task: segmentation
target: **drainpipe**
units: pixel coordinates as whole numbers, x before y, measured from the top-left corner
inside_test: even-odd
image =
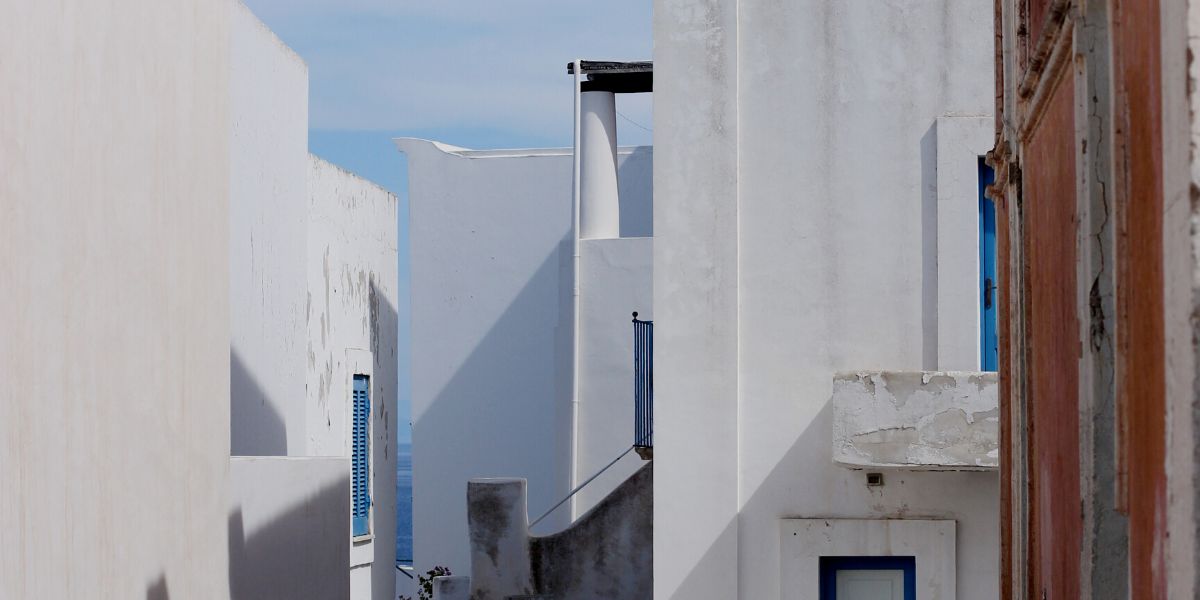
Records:
[[[572,378],[569,489],[574,489],[577,483],[580,380],[580,277],[581,255],[580,243],[581,235],[581,104],[582,60],[578,58],[575,62],[573,85],[574,116],[573,131],[574,143],[573,154],[573,263],[572,275],[573,281],[572,312],[573,325]],[[572,495],[568,505],[569,518],[573,522],[576,516],[576,499]]]
[[[573,491],[579,484],[579,456],[581,344],[581,239],[619,238],[619,197],[616,158],[616,124],[615,93],[608,91],[582,91],[583,77],[580,60],[576,60],[574,72],[574,118],[573,183],[574,222],[573,227],[573,333],[570,484]],[[570,498],[569,511],[572,522],[577,516],[577,504],[573,493]]]

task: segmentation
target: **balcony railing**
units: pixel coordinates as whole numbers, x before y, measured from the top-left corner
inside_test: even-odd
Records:
[[[653,437],[653,321],[638,320],[638,312],[633,312],[634,340],[634,399],[635,403],[634,446],[641,457],[646,460],[652,457]]]

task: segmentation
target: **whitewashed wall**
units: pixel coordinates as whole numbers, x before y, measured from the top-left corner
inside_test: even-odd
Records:
[[[307,185],[308,72],[305,63],[240,2],[235,1],[230,44],[233,57],[230,84],[232,141],[230,156],[230,300],[231,310],[230,371],[231,455],[305,455],[305,291],[307,287],[305,259],[308,218]]]
[[[352,542],[349,555],[351,598],[394,599],[397,390],[397,199],[391,193],[315,156],[308,161],[308,201],[309,215],[307,285],[307,453],[316,456],[350,456],[351,388],[353,374],[370,375],[372,453],[371,457],[372,539]]]
[[[229,586],[234,599],[289,600],[298,598],[345,599],[350,597],[350,576],[344,562],[351,542],[346,529],[350,516],[350,460],[345,457],[232,457],[230,461],[230,500],[229,507],[230,565]]]
[[[117,11],[105,3],[5,2],[0,26],[0,266],[3,307],[0,316],[0,506],[0,598],[228,598],[227,488],[229,440],[229,349],[230,3],[204,0],[128,0]]]
[[[944,115],[985,115],[992,105],[991,10],[986,1],[901,3],[745,0],[686,4],[664,0],[655,3],[655,263],[656,367],[655,596],[661,598],[779,598],[780,590],[780,518],[809,516],[867,518],[915,516],[958,521],[958,598],[997,597],[998,481],[994,473],[899,473],[888,476],[883,487],[867,488],[862,473],[834,466],[829,458],[832,374],[842,369],[936,369],[939,328],[976,327],[971,323],[938,323],[937,257],[943,253],[978,253],[978,247],[939,248],[936,120]]]
[[[540,515],[570,491],[572,311],[572,163],[570,149],[471,151],[417,139],[396,140],[409,161],[412,316],[412,397],[414,484],[414,554],[418,573],[440,564],[461,575],[470,571],[466,509],[466,480],[477,477],[526,477],[531,519]],[[611,320],[616,341],[633,334],[628,314],[649,295],[648,260],[633,257],[649,240],[596,240],[597,249],[612,245],[612,250],[585,254],[585,261],[618,259],[595,284],[602,294],[618,293],[602,286],[617,281],[643,282],[648,288],[619,302],[619,308],[594,312],[596,319]],[[622,209],[621,235],[640,236],[652,234],[649,148],[620,149],[618,159]],[[608,425],[593,432],[587,420],[581,421],[581,479],[599,458],[606,463],[632,442],[632,408],[608,440]],[[535,530],[544,533],[563,528],[572,516],[569,505],[554,512]],[[630,355],[628,386],[620,386],[631,408],[632,364]],[[599,494],[619,482],[604,480],[588,493]],[[596,417],[608,417],[597,403]],[[595,499],[585,499],[576,510]]]

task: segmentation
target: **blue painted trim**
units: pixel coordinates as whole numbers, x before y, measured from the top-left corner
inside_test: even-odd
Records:
[[[370,534],[370,525],[369,521],[371,501],[369,494],[370,488],[369,418],[370,420],[369,376],[357,374],[353,378],[352,409],[352,501],[351,505],[352,521],[352,535],[356,537]]]
[[[904,600],[916,600],[915,582],[916,578],[915,557],[911,556],[851,556],[849,557],[819,557],[819,600],[837,600],[836,593],[836,578],[837,572],[847,570],[903,570],[904,584]]]
[[[998,346],[997,323],[999,296],[999,286],[997,274],[996,237],[996,211],[994,203],[985,196],[986,187],[994,181],[994,173],[981,156],[978,160],[978,180],[979,184],[978,201],[979,209],[980,271],[979,287],[980,295],[981,369],[985,371],[998,371]],[[991,302],[988,304],[989,288]]]

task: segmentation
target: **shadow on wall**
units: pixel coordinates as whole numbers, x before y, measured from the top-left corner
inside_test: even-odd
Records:
[[[327,486],[276,516],[247,535],[241,509],[233,510],[228,520],[229,568],[228,573],[231,600],[257,600],[305,598],[340,599],[349,598],[349,514],[350,478],[347,472],[344,478]],[[311,551],[315,541],[323,542],[341,540],[331,546],[326,543],[319,553]],[[340,518],[332,520],[323,517],[334,506],[339,507]]]
[[[937,219],[937,146],[936,119],[920,140],[921,174],[921,201],[922,311],[921,320],[923,336],[921,365],[923,370],[936,370],[938,358],[938,294]]]
[[[170,597],[165,574],[160,574],[158,578],[147,588],[146,595],[146,600],[169,600]]]
[[[381,438],[383,442],[382,455],[386,461],[394,450],[393,446],[397,440],[395,433],[391,428],[391,411],[396,410],[399,393],[397,373],[398,316],[396,310],[378,290],[373,278],[369,285],[369,316],[370,344],[376,367],[391,365],[390,376],[386,377],[385,383],[391,386],[391,390],[384,390],[384,401],[377,416],[383,434]],[[388,369],[377,369],[386,373]],[[392,402],[385,402],[390,398]]]
[[[638,146],[621,162],[618,171],[618,184],[620,219],[619,232],[621,237],[653,237],[653,197],[652,186],[653,153],[651,146]],[[639,182],[651,182],[650,187],[643,187]]]
[[[373,411],[376,420],[373,428],[375,449],[372,467],[374,486],[371,499],[376,508],[373,519],[376,544],[374,548],[375,563],[371,570],[373,590],[394,590],[397,541],[400,532],[397,524],[404,521],[407,532],[411,532],[411,511],[402,516],[398,514],[396,460],[398,438],[393,425],[398,426],[400,421],[395,413],[399,400],[399,388],[397,348],[398,344],[398,314],[385,295],[379,291],[372,275],[368,295],[369,310],[370,346],[374,357],[376,380],[373,384],[382,394],[383,401],[379,411]],[[411,507],[411,497],[405,506]]]
[[[728,522],[701,557],[691,563],[695,566],[668,598],[711,598],[713,589],[723,589],[730,574],[718,566],[738,564],[738,555],[728,551],[742,543],[760,544],[764,539],[773,543],[761,556],[774,558],[748,568],[742,566],[734,579],[744,597],[781,597],[777,579],[765,576],[770,573],[797,567],[781,563],[778,533],[781,518],[919,519],[951,519],[957,521],[958,555],[956,561],[959,598],[998,597],[999,533],[999,474],[983,471],[933,472],[897,471],[888,475],[883,486],[867,487],[864,471],[836,466],[829,458],[832,445],[832,403],[827,401],[742,506],[738,519]],[[657,540],[656,556],[695,556],[693,547],[673,547],[663,538]],[[661,440],[656,450],[659,459],[686,449],[662,447]],[[679,501],[679,497],[658,498],[665,505]],[[807,490],[803,499],[797,492],[798,484]],[[977,540],[993,540],[990,546]],[[776,588],[763,588],[775,581]],[[814,449],[825,454],[814,457]],[[990,510],[990,518],[980,516]]]
[[[230,347],[230,456],[284,456],[288,455],[286,426],[283,417],[270,402],[265,391],[261,387],[236,350]]]
[[[414,487],[435,486],[436,507],[415,498],[414,526],[420,539],[429,539],[431,531],[452,541],[417,547],[418,573],[436,565],[446,565],[455,573],[470,572],[465,488],[468,479],[482,477],[527,477],[531,514],[540,514],[568,492],[568,468],[565,451],[569,421],[571,338],[571,238],[563,237],[545,259],[423,411],[413,415]],[[565,526],[568,511],[559,511],[541,524],[540,532],[554,531]],[[433,339],[439,325],[414,321],[414,339]],[[461,298],[460,312],[468,314],[475,299]],[[500,425],[510,425],[513,431],[503,435]],[[425,454],[436,448],[436,458]]]

